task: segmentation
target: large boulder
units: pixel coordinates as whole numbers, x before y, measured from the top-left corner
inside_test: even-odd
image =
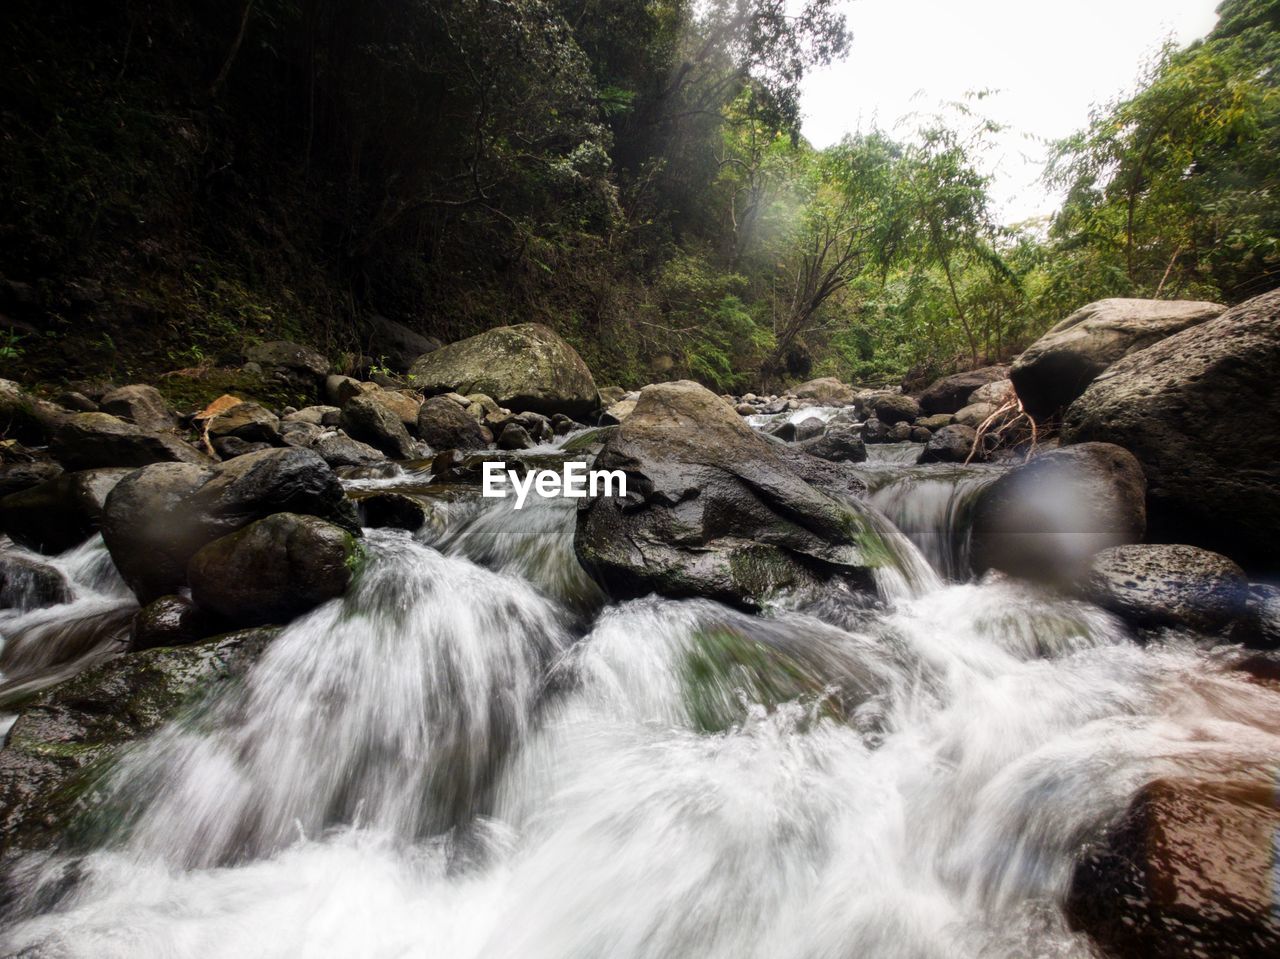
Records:
[[[925,415],[955,413],[969,404],[971,393],[989,384],[1006,379],[1009,374],[1008,366],[992,366],[942,377],[934,382],[919,396],[919,407]]]
[[[35,460],[5,463],[0,466],[0,498],[28,489],[57,478],[65,472],[60,465],[48,460]]]
[[[972,562],[976,572],[994,569],[1029,579],[1066,584],[1076,582],[1085,575],[1090,559],[1103,549],[1141,541],[1145,531],[1145,480],[1141,466],[1127,450],[1109,444],[1095,443],[1045,452],[1007,473],[981,491],[974,507],[971,536]]]
[[[0,609],[11,609],[25,611],[69,602],[72,597],[70,586],[61,572],[49,565],[31,560],[21,556],[0,554]]]
[[[847,423],[829,425],[822,435],[803,443],[801,448],[807,453],[825,460],[843,462],[861,462],[867,460],[867,452],[860,428]]]
[[[125,421],[106,413],[81,413],[68,416],[56,426],[50,442],[51,453],[68,470],[85,470],[103,467],[137,467],[163,462],[206,464],[212,462],[210,457],[168,432],[152,430]]]
[[[921,416],[921,409],[919,403],[911,397],[901,394],[884,394],[873,398],[871,405],[876,418],[886,425],[893,425],[901,422],[912,423]]]
[[[1148,480],[1148,513],[1153,540],[1187,543],[1226,554],[1246,566],[1275,567],[1275,544],[1280,537],[1280,495],[1280,392],[1275,383],[1280,364],[1280,290],[1265,294],[1116,362],[1067,410],[1062,429],[1063,443],[1102,441],[1126,447],[1141,461]]]
[[[1203,631],[1217,631],[1244,619],[1248,613],[1249,585],[1243,572],[1235,563],[1221,555],[1185,545],[1153,544],[1119,546],[1099,552],[1090,563],[1085,591],[1090,600],[1140,627],[1183,627]]]
[[[127,468],[114,468],[65,473],[54,479],[0,499],[0,528],[18,544],[35,551],[52,555],[60,553],[79,545],[100,528],[107,496],[119,481],[133,470]]]
[[[837,377],[825,377],[806,382],[796,387],[793,391],[797,398],[812,400],[823,406],[845,406],[853,404],[856,394],[852,387],[843,383]]]
[[[960,424],[945,425],[936,431],[926,442],[918,459],[918,463],[965,463],[972,458],[980,461],[984,458],[981,449],[974,451],[977,439],[976,432],[972,427]]]
[[[373,315],[364,321],[366,334],[365,343],[365,352],[395,372],[402,373],[407,372],[416,359],[439,348],[441,344],[439,340],[422,334],[401,323],[380,315]]]
[[[599,495],[580,504],[574,547],[585,568],[613,596],[623,598],[654,592],[670,596],[705,596],[750,609],[778,588],[810,586],[834,575],[868,585],[871,567],[884,558],[882,545],[853,499],[839,500],[816,490],[786,464],[770,442],[745,425],[729,404],[698,384],[682,381],[645,387],[632,413],[609,439],[595,461],[595,469],[621,471],[627,479],[627,497]]]
[[[473,337],[444,346],[419,358],[411,368],[411,380],[414,387],[429,394],[456,392],[463,394],[483,393],[493,398],[501,406],[517,411],[531,410],[549,415],[559,412],[581,420],[599,409],[599,398],[591,372],[574,349],[545,325],[523,324],[495,328]]]
[[[274,513],[285,511],[325,518],[358,535],[359,527],[354,507],[346,498],[340,479],[314,451],[283,447],[244,455],[210,469],[187,464],[157,464],[127,475],[107,498],[102,533],[116,566],[143,603],[179,591],[186,585],[186,571],[191,558],[203,545]]]
[[[399,415],[371,394],[361,394],[348,401],[341,414],[340,425],[344,432],[354,439],[372,446],[393,459],[409,459],[415,456],[417,449]]]
[[[1059,413],[1084,392],[1090,383],[1112,364],[1129,354],[1142,350],[1171,335],[1221,315],[1226,307],[1208,302],[1131,299],[1113,298],[1088,304],[1057,324],[1016,358],[1009,374],[1026,411],[1039,421]]]
[[[1141,790],[1119,822],[1089,850],[1075,869],[1065,907],[1071,926],[1088,934],[1108,955],[1146,959],[1201,959],[1212,956],[1264,959],[1280,955],[1280,911],[1276,907],[1275,844],[1280,827],[1273,774],[1265,765],[1254,774],[1246,767],[1238,777],[1205,779],[1171,778],[1154,781]]]
[[[330,370],[330,363],[322,354],[309,347],[287,341],[271,341],[251,345],[246,351],[246,359],[261,368],[264,377],[287,388],[309,394],[316,392],[322,385]]]
[[[280,418],[257,403],[242,402],[214,415],[207,423],[207,433],[213,439],[234,438],[251,443],[264,443],[270,445],[279,445],[281,441]]]
[[[359,545],[350,532],[316,517],[279,512],[204,546],[191,558],[187,573],[195,603],[240,627],[284,623],[330,599],[341,596],[351,582],[353,569],[359,556]]]
[[[149,385],[135,384],[116,389],[103,396],[99,404],[99,411],[112,415],[149,430],[167,430],[176,427],[176,419],[158,390]]]
[[[15,440],[28,445],[42,445],[55,429],[65,412],[55,405],[31,396],[13,381],[0,379],[0,437],[9,440]]]
[[[491,436],[486,428],[457,403],[443,396],[436,396],[426,400],[419,409],[417,419],[417,435],[434,450],[439,451],[447,449],[470,450],[486,448],[491,440]]]
[[[0,753],[0,856],[47,845],[66,835],[66,828],[87,808],[102,765],[123,748],[175,717],[185,706],[222,681],[244,675],[275,633],[260,629],[226,635],[202,643],[176,648],[163,648],[112,658],[46,691],[17,718]]]

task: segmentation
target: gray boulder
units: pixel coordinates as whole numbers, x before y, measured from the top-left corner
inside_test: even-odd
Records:
[[[400,373],[408,371],[416,358],[440,348],[441,342],[437,339],[423,334],[399,322],[380,315],[374,315],[364,320],[366,352],[393,371]]]
[[[51,461],[35,460],[5,463],[0,466],[0,499],[11,494],[16,493],[55,479],[65,472],[61,466]]]
[[[315,452],[287,447],[253,453],[230,460],[210,469],[187,464],[157,464],[135,472],[123,479],[107,499],[102,528],[104,539],[118,570],[143,603],[181,590],[186,584],[186,570],[191,557],[204,545],[278,511],[320,516],[358,534],[359,528],[353,505],[346,499],[340,480]]]
[[[107,496],[122,478],[133,471],[128,468],[114,468],[65,473],[52,480],[0,499],[0,528],[17,543],[31,550],[52,555],[74,548],[94,534],[100,527]]]
[[[976,440],[976,431],[971,427],[959,424],[945,426],[933,433],[922,449],[918,463],[963,463],[970,459]],[[984,458],[981,448],[972,458],[979,461]]]
[[[796,387],[793,391],[797,398],[812,400],[823,406],[845,406],[853,403],[856,395],[852,387],[842,382],[837,377],[826,377],[808,381]]]
[[[523,324],[496,328],[470,338],[444,346],[419,358],[410,370],[414,387],[430,394],[454,391],[462,394],[485,393],[501,406],[517,411],[531,410],[549,415],[558,412],[580,419],[590,416],[599,408],[599,396],[590,371],[574,349],[550,329],[540,324]]]
[[[281,422],[278,416],[256,403],[250,402],[243,402],[218,414],[208,421],[207,428],[208,435],[214,439],[233,437],[251,443],[264,443],[268,445],[279,445],[281,441],[280,427]]]
[[[1275,388],[1280,362],[1280,290],[1242,303],[1216,319],[1205,321],[1116,362],[1073,403],[1064,419],[1061,436],[1065,444],[1095,441],[1115,443],[1131,451],[1141,463],[1148,479],[1148,513],[1153,540],[1188,543],[1225,554],[1249,567],[1274,568],[1275,544],[1280,536],[1280,432],[1280,389]]]
[[[199,607],[185,596],[171,595],[158,598],[140,609],[134,616],[131,626],[131,648],[134,651],[191,644],[226,630],[225,624],[215,615]]]
[[[415,456],[417,449],[400,417],[387,406],[368,393],[350,399],[342,411],[339,425],[348,436],[374,447],[392,459],[409,459]]]
[[[829,425],[823,435],[802,444],[803,450],[807,453],[825,460],[843,462],[861,462],[867,459],[866,447],[859,428],[846,424]]]
[[[1102,551],[1094,557],[1089,567],[1084,592],[1090,600],[1140,627],[1182,627],[1204,631],[1220,630],[1244,618],[1248,611],[1249,586],[1243,571],[1227,557],[1191,546],[1157,544],[1120,546]]]
[[[977,390],[989,384],[1006,379],[1009,375],[1009,366],[992,366],[942,377],[934,382],[919,396],[919,405],[924,415],[931,415],[955,413],[970,403],[970,396]]]
[[[360,467],[386,463],[388,458],[379,450],[367,444],[354,439],[339,431],[328,431],[322,433],[310,442],[309,447],[323,459],[331,468],[348,467]]]
[[[813,586],[835,575],[868,586],[871,567],[883,556],[882,545],[853,499],[837,500],[808,484],[787,465],[773,444],[745,425],[732,407],[697,383],[685,381],[649,386],[642,391],[635,410],[607,441],[595,462],[596,470],[620,470],[627,478],[627,498],[600,495],[580,505],[574,547],[585,568],[608,593],[619,598],[654,592],[670,596],[703,596],[750,608],[778,589]]]
[[[65,577],[54,567],[19,556],[0,554],[0,609],[11,609],[23,611],[65,603],[71,601],[71,589]]]
[[[265,377],[287,387],[311,395],[320,388],[330,371],[329,361],[317,351],[302,345],[286,341],[272,341],[252,345],[246,351],[246,360],[260,367]]]
[[[205,464],[212,462],[210,457],[170,433],[146,429],[105,413],[81,413],[68,416],[56,426],[50,442],[50,452],[67,470],[74,471],[108,467],[138,467],[161,462],[175,462]]]
[[[1112,364],[1130,354],[1144,349],[1171,335],[1219,316],[1226,307],[1208,302],[1112,298],[1089,304],[1062,320],[1016,358],[1009,374],[1026,411],[1039,421],[1057,414],[1083,393],[1090,383]]]
[[[386,528],[401,529],[413,532],[425,525],[430,517],[427,508],[419,499],[404,494],[384,491],[375,493],[362,497],[356,502],[363,526],[370,528]]]
[[[900,394],[884,394],[874,398],[871,404],[875,417],[885,424],[891,426],[901,422],[912,423],[921,416],[921,409],[919,403],[912,397]]]
[[[486,448],[492,440],[491,435],[485,427],[455,402],[443,396],[428,398],[419,408],[417,416],[417,436],[437,451],[448,449],[470,450]]]
[[[159,392],[153,386],[138,384],[119,388],[106,394],[98,404],[100,412],[107,413],[149,430],[168,430],[176,427],[176,418]]]
[[[1063,584],[1074,583],[1085,575],[1091,558],[1103,549],[1142,541],[1146,525],[1145,501],[1146,483],[1140,464],[1128,451],[1110,444],[1093,443],[1046,452],[1007,472],[980,493],[974,507],[971,532],[972,563],[976,573],[994,568],[1026,579]]]
[[[13,381],[0,379],[0,435],[7,439],[16,440],[27,445],[42,445],[56,428],[66,411],[55,405],[31,396]]]
[[[196,604],[237,625],[250,626],[284,623],[326,601],[342,595],[350,583],[361,549],[352,533],[316,517],[287,513],[277,513],[203,546],[189,561],[188,578]]]

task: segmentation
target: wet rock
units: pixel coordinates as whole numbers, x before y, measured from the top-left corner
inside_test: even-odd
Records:
[[[402,323],[380,315],[374,315],[364,321],[369,352],[383,364],[398,373],[406,373],[417,358],[438,349],[442,343],[437,339],[423,334]]]
[[[1119,546],[1099,552],[1090,563],[1084,592],[1090,600],[1140,627],[1182,627],[1209,632],[1218,631],[1247,615],[1248,584],[1242,570],[1226,557],[1193,547],[1181,545],[1152,544]]]
[[[891,441],[890,426],[874,416],[864,422],[862,429],[862,435],[865,443],[886,443]]]
[[[911,432],[910,441],[923,444],[927,444],[932,437],[932,433],[928,428],[920,426],[913,426]]]
[[[900,421],[889,428],[889,437],[892,442],[905,442],[910,440],[913,427],[911,423],[906,421]]]
[[[187,645],[227,630],[227,624],[216,616],[197,606],[188,598],[178,595],[161,596],[143,607],[135,614],[131,626],[131,650],[138,651],[162,647]]]
[[[70,586],[63,574],[53,567],[20,556],[0,554],[0,609],[11,609],[25,611],[69,602],[72,597]]]
[[[339,431],[327,431],[313,439],[309,447],[316,453],[332,468],[373,466],[384,463],[387,458],[380,450],[354,439]]]
[[[17,719],[0,754],[0,857],[22,850],[39,848],[69,837],[68,827],[89,808],[91,788],[104,764],[123,747],[151,733],[221,681],[242,676],[257,659],[276,631],[249,630],[178,648],[156,649],[108,660],[44,692]]]
[[[1009,471],[980,493],[974,507],[971,536],[972,560],[976,572],[994,568],[1027,579],[1065,584],[1076,582],[1086,574],[1090,559],[1099,551],[1119,545],[1140,542],[1145,532],[1145,480],[1140,464],[1126,450],[1107,444],[1089,444],[1046,452]]]
[[[259,443],[271,446],[279,445],[281,441],[281,421],[277,416],[257,403],[243,402],[213,416],[207,423],[207,433],[214,440],[222,438],[232,437],[248,443]]]
[[[1239,626],[1233,638],[1254,649],[1275,650],[1280,649],[1280,587],[1265,584],[1251,583],[1248,590],[1246,618]],[[1280,673],[1280,659],[1277,666]]]
[[[590,371],[572,347],[548,328],[538,323],[494,328],[474,337],[444,346],[419,358],[411,369],[414,386],[430,394],[456,391],[464,394],[480,392],[489,395],[501,406],[516,411],[530,410],[547,414],[558,412],[580,419],[594,415],[601,403]]]
[[[374,447],[392,459],[409,459],[415,456],[417,448],[398,415],[370,395],[363,394],[350,400],[343,409],[340,420],[341,427],[348,436]]]
[[[607,592],[619,598],[654,592],[671,596],[704,596],[751,608],[778,588],[811,586],[835,575],[866,586],[879,543],[855,505],[832,498],[805,482],[784,462],[774,445],[746,426],[730,406],[700,385],[685,381],[651,386],[643,390],[635,410],[608,440],[594,464],[597,470],[619,470],[627,477],[627,498],[600,495],[580,505],[574,545],[581,563]]]
[[[271,444],[259,442],[250,442],[235,436],[226,436],[212,441],[213,448],[221,459],[225,460],[250,453],[272,448]]]
[[[925,428],[932,432],[939,430],[954,423],[956,418],[953,413],[946,413],[942,414],[935,414],[917,419],[915,425]]]
[[[465,407],[469,413],[479,420],[483,420],[487,416],[497,414],[503,410],[494,399],[486,394],[477,392],[465,396]]]
[[[402,424],[411,432],[416,428],[419,410],[423,402],[421,398],[409,392],[401,390],[379,390],[368,393],[371,399],[383,406],[399,418]]]
[[[1009,373],[1009,366],[993,366],[946,376],[933,382],[919,397],[919,405],[924,414],[931,415],[955,413],[970,403],[970,396],[977,390],[997,381],[1007,380]]]
[[[350,583],[361,549],[350,532],[316,517],[287,513],[277,513],[205,545],[192,557],[186,573],[195,603],[237,625],[250,626],[286,622],[328,600],[342,595]]]
[[[281,423],[280,436],[282,445],[300,448],[310,448],[327,432],[324,427],[305,421],[284,419]]]
[[[132,471],[127,468],[114,468],[63,474],[52,480],[0,499],[0,527],[17,543],[31,550],[52,555],[60,553],[79,545],[95,533],[100,527],[106,498],[117,483]]]
[[[1241,778],[1224,780],[1160,779],[1142,788],[1120,821],[1076,866],[1065,907],[1071,926],[1088,934],[1108,955],[1139,959],[1201,959],[1212,956],[1264,959],[1280,954],[1280,913],[1275,909],[1274,846],[1280,827],[1273,777],[1261,769],[1255,777],[1243,769]]]
[[[828,426],[824,434],[803,444],[802,448],[806,453],[829,461],[852,462],[861,462],[866,460],[867,454],[864,441],[859,428],[847,424]]]
[[[970,459],[976,440],[976,433],[973,428],[958,424],[943,427],[931,435],[920,455],[919,463],[964,463]],[[984,455],[980,449],[972,458],[976,461],[981,461]]]
[[[921,416],[920,405],[911,397],[899,394],[885,394],[875,398],[872,402],[872,408],[877,419],[889,426],[902,422],[912,423]]]
[[[536,443],[525,428],[517,423],[511,422],[506,425],[497,439],[497,447],[502,450],[522,450],[532,448]]]
[[[50,443],[51,454],[68,470],[75,471],[107,467],[139,467],[162,462],[205,464],[212,462],[210,457],[170,433],[148,430],[105,413],[82,413],[71,415],[60,422],[54,431]]]
[[[379,492],[361,498],[357,504],[363,526],[370,528],[388,528],[401,529],[413,532],[425,525],[429,516],[426,506],[419,500],[403,494],[391,492]]]
[[[55,429],[65,413],[60,408],[31,396],[13,381],[0,379],[0,435],[9,440],[15,440],[30,446],[43,445]]]
[[[149,385],[135,384],[119,388],[105,395],[99,404],[100,411],[117,417],[149,430],[160,431],[173,429],[177,424],[176,418],[157,389]]]
[[[417,436],[436,450],[452,449],[469,450],[486,448],[493,439],[485,426],[478,422],[459,405],[442,396],[428,398],[421,406],[417,415]]]
[[[56,463],[45,460],[10,462],[0,465],[0,499],[13,493],[19,492],[55,479],[64,472],[61,466]]]
[[[1153,540],[1188,543],[1228,555],[1248,568],[1273,569],[1280,529],[1280,432],[1271,425],[1280,422],[1280,391],[1276,387],[1276,370],[1280,368],[1280,291],[1272,291],[1121,359],[1103,373],[1067,411],[1062,428],[1063,443],[1100,441],[1116,443],[1132,451],[1142,464],[1149,480],[1148,509]],[[1262,428],[1241,429],[1241,415]]]
[[[1091,303],[1062,320],[1015,359],[1009,374],[1026,411],[1039,421],[1059,413],[1084,392],[1091,382],[1112,364],[1128,355],[1142,350],[1173,334],[1218,317],[1226,309],[1218,304],[1203,302],[1112,298]]]
[[[340,479],[314,451],[284,447],[248,454],[207,469],[188,464],[158,464],[133,472],[122,480],[107,499],[102,532],[118,571],[143,602],[180,591],[186,585],[186,567],[194,553],[207,543],[273,513],[285,511],[322,517],[358,534],[359,527],[352,504],[346,499]]]
[[[855,393],[851,386],[843,383],[836,377],[824,377],[806,382],[796,387],[794,393],[797,398],[813,400],[824,406],[845,406],[850,404],[854,401]]]
[[[585,428],[583,424],[578,423],[569,417],[562,414],[556,414],[551,417],[551,423],[553,435],[558,436],[562,436],[579,429]]]
[[[282,426],[286,423],[303,423],[316,426],[329,425],[336,425],[341,412],[340,407],[334,406],[317,405],[305,407],[282,417]],[[327,422],[325,418],[331,418],[331,422]]]

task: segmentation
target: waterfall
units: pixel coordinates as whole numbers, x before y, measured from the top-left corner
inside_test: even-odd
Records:
[[[423,956],[443,959],[945,957],[1091,956],[1089,945],[1066,928],[1059,905],[1079,845],[1120,811],[1140,784],[1208,754],[1275,754],[1280,720],[1273,702],[1184,635],[1142,648],[1110,614],[1016,581],[972,581],[963,565],[966,503],[997,474],[990,468],[922,467],[868,463],[871,499],[897,561],[878,581],[878,598],[838,588],[780,601],[754,617],[707,600],[643,599],[608,605],[572,557],[573,508],[553,502],[516,512],[504,501],[437,503],[436,522],[416,535],[370,530],[369,559],[349,593],[285,627],[242,683],[226,685],[119,759],[101,781],[92,815],[98,841],[19,864],[26,892],[0,931],[4,952],[66,956]]]

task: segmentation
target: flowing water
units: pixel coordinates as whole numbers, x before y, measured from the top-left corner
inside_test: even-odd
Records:
[[[1280,723],[1270,699],[1230,670],[1232,653],[1204,653],[1188,635],[1142,647],[1107,613],[1012,581],[969,581],[962,568],[966,506],[992,469],[871,464],[864,469],[897,562],[873,599],[834,587],[751,617],[711,602],[646,599],[608,606],[572,558],[573,506],[552,500],[514,511],[508,501],[436,501],[436,521],[420,534],[370,532],[371,560],[349,593],[288,626],[242,683],[226,688],[125,755],[103,785],[98,846],[23,863],[24,895],[0,935],[3,951],[33,956],[428,957],[443,959],[809,959],[1088,956],[1086,943],[1065,928],[1059,904],[1077,850],[1147,779],[1191,763],[1276,753]]]

